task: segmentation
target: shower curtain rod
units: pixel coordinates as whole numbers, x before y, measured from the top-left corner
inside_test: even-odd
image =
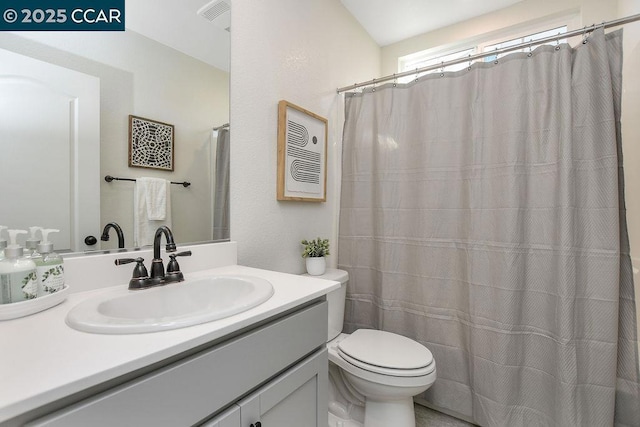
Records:
[[[213,131],[217,131],[222,129],[225,128],[229,128],[230,126],[230,124],[228,123],[226,123],[222,125],[217,127],[213,127]]]
[[[419,74],[428,71],[440,69],[448,66],[466,62],[471,62],[485,57],[509,52],[546,43],[551,41],[583,35],[584,36],[599,28],[608,28],[623,25],[640,20],[640,14],[636,14],[630,16],[598,24],[561,34],[500,49],[468,56],[464,58],[443,62],[439,64],[420,68],[414,70],[398,73],[343,87],[337,89],[337,94],[361,87],[374,85],[383,82],[396,79],[402,77]]]

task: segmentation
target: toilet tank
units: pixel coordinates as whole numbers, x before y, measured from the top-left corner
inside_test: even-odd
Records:
[[[343,329],[346,295],[346,288],[348,280],[348,274],[345,270],[331,269],[326,269],[325,274],[311,277],[341,282],[341,287],[340,288],[330,292],[326,296],[328,304],[328,337],[327,342],[330,341],[341,333]]]

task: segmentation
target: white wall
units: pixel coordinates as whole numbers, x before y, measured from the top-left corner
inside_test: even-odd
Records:
[[[342,97],[335,92],[337,87],[374,77],[380,73],[380,49],[337,0],[232,0],[231,67],[231,239],[238,242],[238,260],[240,264],[293,273],[304,272],[300,241],[304,238],[326,237],[330,239],[332,255],[327,259],[330,266],[336,266],[341,143],[344,107]],[[276,197],[277,127],[277,104],[282,98],[326,118],[329,122],[327,203],[299,202],[277,202]]]
[[[186,55],[131,31],[121,32],[80,33],[66,32],[23,33],[18,34],[0,33],[0,47],[98,77],[101,85],[101,177],[108,175],[126,177],[152,176],[177,181],[191,181],[191,188],[172,185],[172,229],[178,242],[194,242],[212,239],[211,207],[211,184],[210,143],[212,127],[228,122],[229,88],[228,73]],[[175,159],[173,172],[128,167],[128,114],[175,125]],[[127,247],[133,246],[133,182],[115,182],[107,183],[101,178],[101,226],[113,220],[123,227]],[[102,242],[102,248],[117,248],[117,239],[112,231],[110,242]],[[99,239],[101,229],[94,235]]]

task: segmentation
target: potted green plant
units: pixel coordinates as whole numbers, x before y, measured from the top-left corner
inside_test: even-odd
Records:
[[[325,256],[330,255],[329,248],[329,240],[318,237],[317,239],[308,241],[309,240],[302,240],[301,243],[305,246],[301,256],[306,259],[306,267],[308,274],[315,276],[325,274],[326,266]]]

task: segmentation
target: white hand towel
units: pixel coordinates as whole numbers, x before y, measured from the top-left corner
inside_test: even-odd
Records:
[[[150,178],[138,178],[136,181],[134,195],[134,246],[139,247],[153,244],[155,232],[158,228],[164,225],[171,227],[171,212],[170,189],[170,183],[166,180]]]
[[[167,202],[167,190],[170,183],[164,179],[143,177],[136,180],[138,184],[137,191],[143,192],[146,199],[147,220],[163,220],[166,218]]]

